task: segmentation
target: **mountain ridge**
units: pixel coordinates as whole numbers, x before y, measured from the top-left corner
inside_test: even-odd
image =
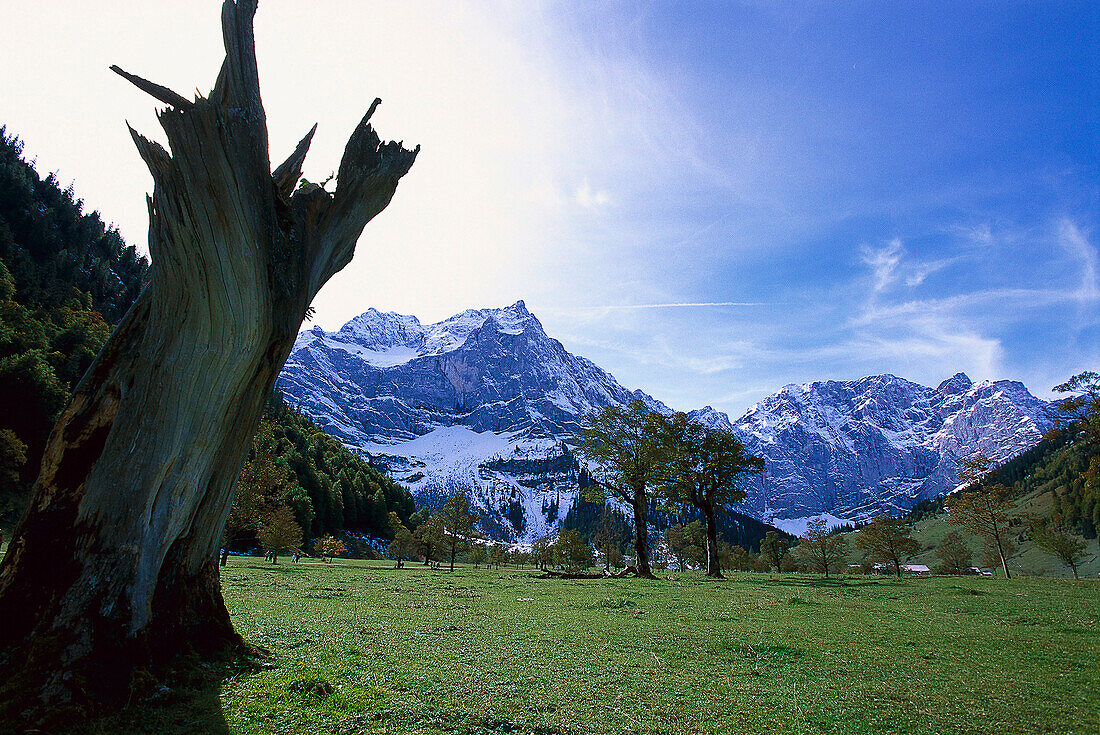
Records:
[[[576,469],[569,445],[582,414],[638,398],[653,410],[669,413],[669,407],[641,391],[631,391],[590,360],[568,352],[519,301],[502,309],[470,309],[427,326],[412,316],[370,309],[332,333],[316,327],[299,335],[280,381],[284,391],[324,428],[404,481],[423,503],[465,491],[483,511],[494,516],[494,534],[515,541],[553,530],[576,500]],[[710,406],[688,412],[694,420],[735,431],[753,453],[766,457],[765,477],[750,487],[741,511],[766,522],[804,524],[805,517],[821,515],[859,521],[884,510],[905,511],[915,503],[954,488],[957,460],[981,451],[998,462],[1036,443],[1049,425],[1048,406],[1017,381],[973,381],[958,372],[932,389],[892,375],[873,375],[850,381],[827,380],[788,385],[753,405],[736,421]],[[532,462],[549,469],[532,476]],[[518,475],[507,468],[525,467]]]

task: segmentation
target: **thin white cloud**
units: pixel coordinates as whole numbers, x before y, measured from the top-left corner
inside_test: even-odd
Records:
[[[905,251],[899,238],[894,238],[884,248],[876,249],[866,245],[861,248],[861,261],[871,268],[875,292],[880,292],[884,290],[896,280],[896,271]]]
[[[913,264],[910,268],[908,273],[905,277],[905,285],[912,287],[920,286],[930,274],[944,269],[960,260],[959,256],[932,261]]]
[[[994,237],[991,225],[988,223],[981,223],[973,225],[956,225],[949,228],[948,231],[958,236],[971,244],[983,247],[988,247],[994,244]]]
[[[1100,300],[1100,284],[1098,284],[1098,258],[1097,249],[1089,243],[1087,235],[1074,223],[1068,219],[1060,221],[1058,237],[1059,244],[1073,257],[1079,261],[1081,271],[1079,287],[1073,292],[1073,297],[1080,302],[1092,302]]]
[[[903,366],[914,373],[925,374],[946,365],[951,371],[962,370],[977,376],[997,375],[1004,350],[999,339],[984,334],[991,324],[973,316],[977,304],[1013,300],[1017,307],[1037,300],[1048,302],[1055,295],[1026,289],[998,289],[946,297],[894,302],[887,290],[894,283],[903,283],[911,288],[922,285],[929,274],[946,268],[960,260],[959,256],[924,262],[911,260],[900,239],[895,238],[878,250],[865,245],[861,250],[861,260],[869,269],[874,289],[846,325],[852,335],[838,344],[851,361],[856,355],[860,361]],[[975,238],[984,238],[987,234],[980,230],[973,233]]]
[[[575,307],[564,309],[558,311],[613,311],[659,309],[686,308],[729,307],[757,307],[766,305],[761,302],[734,302],[688,302],[641,304],[627,304]]]
[[[861,248],[861,261],[871,269],[874,292],[879,293],[896,283],[903,283],[910,288],[922,285],[928,276],[961,260],[961,256],[928,261],[917,261],[910,258],[906,249],[899,238],[894,238],[881,248],[875,248],[865,245]]]
[[[575,190],[574,201],[581,206],[588,209],[592,209],[609,204],[611,200],[607,192],[601,189],[593,189],[587,177]]]
[[[967,312],[981,316],[989,323],[998,323],[1003,319],[1015,319],[1018,313],[1031,309],[1043,308],[1073,300],[1072,292],[1048,289],[1001,288],[989,289],[945,297],[903,301],[890,304],[868,303],[849,320],[848,327],[864,327],[878,323],[888,323],[929,314],[949,315]]]

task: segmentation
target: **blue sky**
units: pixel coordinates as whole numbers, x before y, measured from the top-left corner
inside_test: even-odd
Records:
[[[370,306],[436,320],[468,307],[501,306],[521,298],[565,346],[679,409],[711,404],[734,415],[784,384],[888,372],[932,385],[962,369],[974,378],[1020,378],[1039,396],[1075,372],[1100,367],[1100,299],[1097,222],[1100,211],[1100,6],[1094,3],[444,2],[295,4],[268,0],[256,20],[262,81],[276,159],[316,121],[321,125],[306,173],[322,177],[335,166],[347,131],[376,94],[385,102],[374,120],[382,135],[422,144],[422,154],[388,211],[367,228],[356,259],[317,299],[318,322],[330,330]],[[135,242],[143,243],[145,174],[125,134],[124,116],[146,133],[157,133],[150,102],[105,70],[112,62],[183,91],[210,88],[219,62],[216,3],[171,0],[150,17],[146,5],[121,3],[108,13],[73,2],[59,8],[23,3],[0,38],[26,72],[0,82],[0,119],[23,138],[43,169],[54,170]],[[115,44],[97,43],[89,28],[112,32]]]

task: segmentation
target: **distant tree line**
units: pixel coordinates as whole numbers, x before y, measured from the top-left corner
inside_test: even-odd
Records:
[[[414,502],[408,490],[350,451],[311,420],[289,406],[277,390],[269,401],[239,481],[226,532],[225,547],[241,550],[262,547],[269,551],[282,552],[300,548],[305,537],[318,538],[343,531],[352,531],[384,539],[392,538],[391,513],[406,523],[415,512]],[[270,526],[277,517],[282,531],[273,537]]]

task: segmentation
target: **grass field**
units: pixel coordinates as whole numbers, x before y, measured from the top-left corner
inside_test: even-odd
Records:
[[[247,640],[273,652],[264,667],[228,676],[219,687],[192,697],[185,685],[160,691],[153,703],[95,728],[103,734],[142,728],[157,732],[310,733],[969,733],[1098,733],[1100,726],[1100,583],[1048,579],[916,578],[901,580],[861,577],[826,581],[810,575],[739,574],[720,582],[689,573],[659,580],[543,580],[533,571],[469,569],[436,572],[414,565],[401,571],[372,561],[269,565],[257,559],[233,558],[224,575],[225,596],[238,628]]]

